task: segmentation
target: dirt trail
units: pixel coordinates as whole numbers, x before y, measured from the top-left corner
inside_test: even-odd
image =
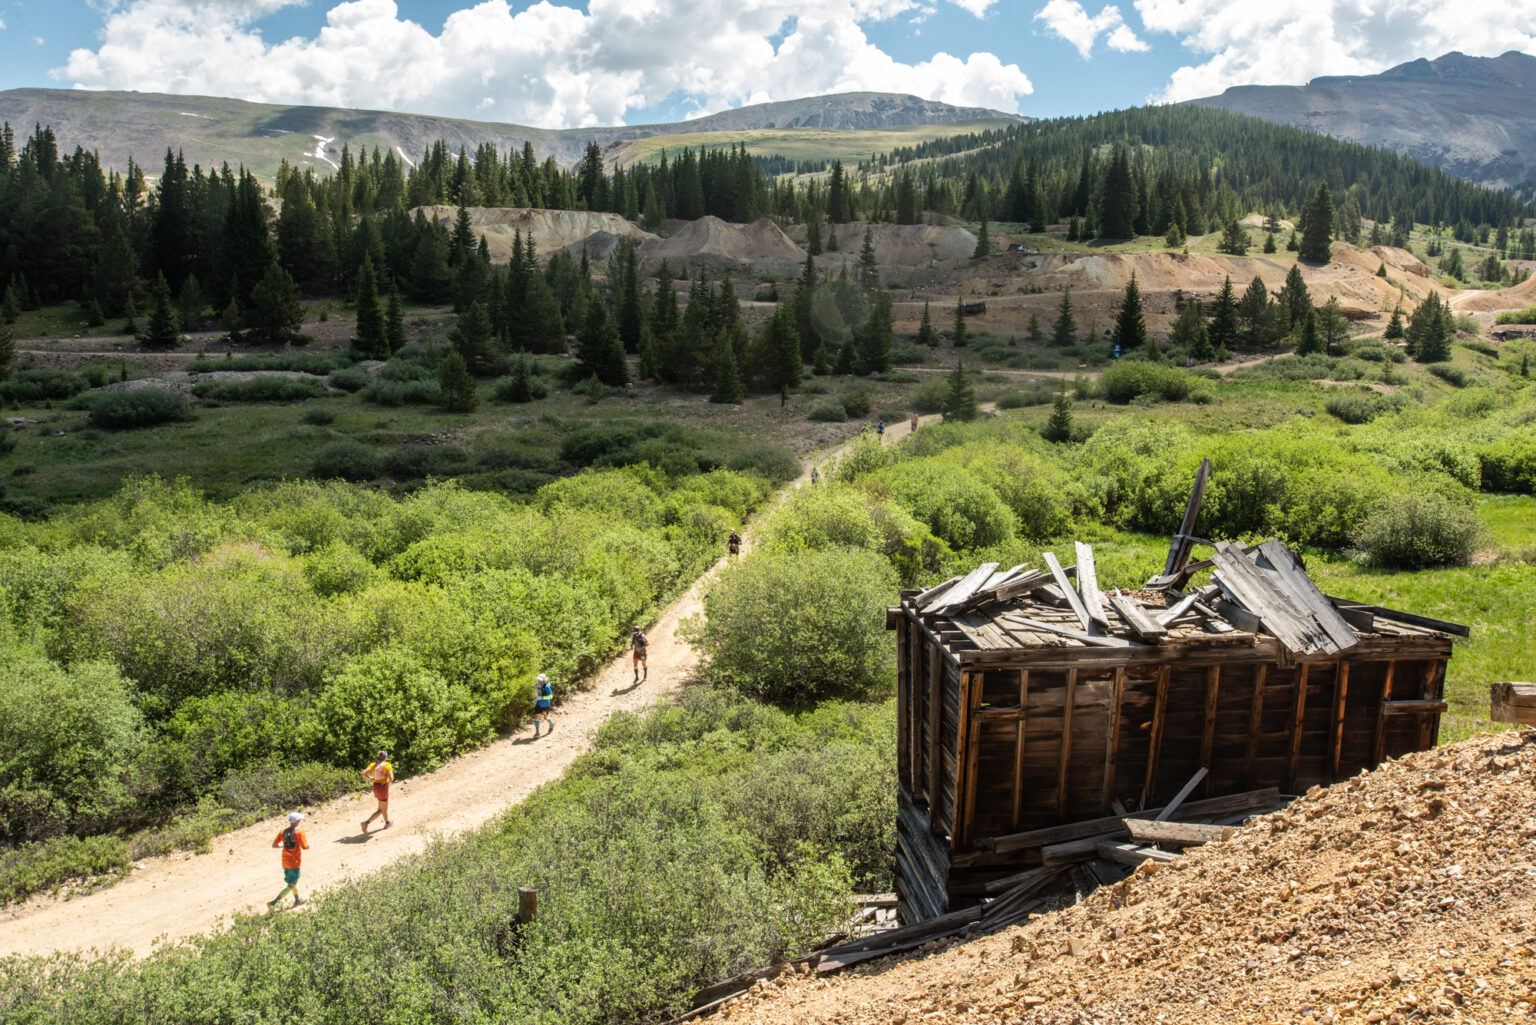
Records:
[[[590,689],[561,702],[554,715],[554,730],[535,741],[529,728],[458,758],[432,773],[394,783],[391,798],[392,828],[363,835],[359,824],[376,806],[368,794],[344,797],[310,810],[303,824],[311,849],[305,854],[300,889],[305,898],[382,869],[398,859],[425,850],[430,839],[451,836],[480,826],[556,777],[579,755],[590,748],[597,728],[616,711],[637,711],[678,690],[695,671],[699,655],[677,634],[682,619],[702,611],[702,596],[726,560],[722,558],[648,628],[650,670],[658,674],[635,687],[627,651],[598,674]],[[270,845],[285,822],[278,816],[212,840],[208,854],[179,853],[146,860],[116,885],[67,899],[41,897],[0,911],[0,955],[123,947],[143,956],[159,938],[177,939],[224,927],[233,911],[258,911],[282,886],[278,854]],[[810,454],[803,474],[780,492],[770,507],[809,481],[809,466],[829,467],[851,442]],[[887,439],[896,440],[910,431],[907,422],[887,426]],[[751,529],[744,535],[750,551]]]

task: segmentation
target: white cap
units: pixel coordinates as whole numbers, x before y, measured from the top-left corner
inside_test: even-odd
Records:
[[[547,682],[547,677],[545,673],[540,673],[537,677],[537,682]]]
[[[296,823],[302,820],[304,817],[303,813],[295,811],[288,814],[288,821],[291,823]]]

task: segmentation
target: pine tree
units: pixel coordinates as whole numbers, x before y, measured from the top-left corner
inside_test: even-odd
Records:
[[[0,321],[0,379],[9,376],[15,359],[15,333],[9,324]]]
[[[1323,355],[1335,356],[1335,349],[1341,346],[1348,339],[1349,323],[1342,313],[1337,296],[1330,296],[1323,306],[1317,310],[1318,330],[1321,338]]]
[[[245,318],[251,335],[258,343],[275,344],[296,339],[302,322],[302,313],[297,286],[288,274],[273,258],[266,272],[252,291],[251,306]]]
[[[980,224],[976,239],[976,244],[972,256],[974,260],[988,255],[990,251],[990,245],[987,219],[984,214],[980,220]]]
[[[532,401],[532,391],[528,357],[524,351],[519,353],[513,365],[510,383],[505,393],[506,399],[511,402],[520,404]]]
[[[178,319],[172,305],[169,286],[162,272],[157,277],[151,291],[152,305],[150,317],[141,340],[146,348],[158,350],[169,350],[179,345]]]
[[[1402,339],[1405,335],[1405,329],[1403,323],[1401,303],[1398,303],[1394,308],[1387,326],[1382,337],[1388,340]]]
[[[845,376],[853,374],[854,348],[851,339],[844,338],[837,351],[835,361],[832,368],[832,373],[837,376]]]
[[[474,379],[458,350],[448,352],[441,365],[439,375],[439,401],[448,412],[471,413],[479,404]]]
[[[1042,430],[1042,435],[1046,440],[1057,443],[1069,441],[1072,433],[1072,408],[1070,399],[1065,390],[1058,393],[1054,401],[1052,413]]]
[[[8,283],[4,292],[3,302],[0,302],[0,315],[7,325],[14,324],[21,314],[23,302],[17,279],[14,275]]]
[[[105,321],[100,304],[97,300],[92,298],[87,306],[87,323],[89,327],[98,327],[103,325]]]
[[[136,300],[132,290],[130,290],[126,301],[124,311],[125,321],[122,332],[132,335],[137,335],[138,331],[137,318],[139,314]]]
[[[1209,343],[1213,351],[1211,358],[1221,358],[1236,346],[1238,334],[1237,305],[1232,286],[1230,276],[1227,276],[1213,306],[1208,332]]]
[[[1189,301],[1184,306],[1176,320],[1170,336],[1170,343],[1183,349],[1188,356],[1199,362],[1208,362],[1215,354],[1209,339],[1207,326],[1202,306],[1198,301]]]
[[[793,311],[786,305],[780,304],[759,335],[757,342],[756,372],[772,391],[776,391],[797,385],[801,379],[803,368],[800,338],[795,328]]]
[[[1249,244],[1249,239],[1246,232],[1235,218],[1227,222],[1218,246],[1219,251],[1230,255],[1241,256],[1246,254]]]
[[[456,327],[449,332],[449,340],[462,358],[472,375],[479,377],[486,376],[492,372],[496,361],[489,318],[485,307],[477,301],[458,317]]]
[[[376,277],[371,259],[365,254],[357,283],[357,314],[354,344],[357,349],[371,359],[387,359],[390,350],[386,332],[384,312],[379,302]]]
[[[1285,313],[1287,326],[1293,326],[1299,324],[1313,307],[1308,288],[1301,274],[1298,264],[1292,264],[1279,297],[1279,302]]]
[[[965,422],[975,420],[979,415],[979,408],[970,375],[961,360],[947,377],[947,391],[943,409],[944,419]]]
[[[1324,348],[1319,331],[1316,309],[1310,307],[1293,329],[1295,340],[1295,353],[1299,356],[1321,353]]]
[[[1026,331],[1026,336],[1029,341],[1040,341],[1042,337],[1041,328],[1037,314],[1032,310]]]
[[[968,342],[968,334],[964,306],[963,296],[957,300],[955,309],[953,326],[951,334],[952,345],[957,348],[966,346]]]
[[[859,284],[861,289],[866,292],[872,292],[880,286],[877,260],[872,241],[871,229],[866,228],[859,258]]]
[[[656,338],[648,325],[642,332],[637,369],[637,380],[659,380],[660,363],[657,351]]]
[[[1187,242],[1187,236],[1183,227],[1176,221],[1171,221],[1164,237],[1165,247],[1171,249],[1183,247]]]
[[[1112,341],[1119,346],[1122,354],[1129,353],[1147,344],[1149,340],[1146,327],[1135,271],[1132,275],[1126,287],[1116,320]]]
[[[1138,203],[1137,191],[1131,172],[1128,153],[1121,148],[1115,152],[1105,177],[1103,196],[1100,206],[1101,215],[1099,237],[1106,239],[1126,239],[1134,237]]]
[[[1273,254],[1277,252],[1277,247],[1274,235],[1266,233],[1262,249],[1263,253],[1268,254]]]
[[[1432,292],[1415,310],[1411,317],[1407,331],[1407,346],[1410,356],[1420,363],[1431,363],[1447,361],[1450,356],[1450,340],[1440,299]]]
[[[1264,344],[1267,340],[1263,335],[1263,326],[1267,309],[1270,303],[1269,293],[1262,279],[1256,274],[1238,304],[1238,319],[1242,323],[1249,344],[1256,346]]]
[[[1379,264],[1376,276],[1380,278],[1385,278],[1388,276],[1384,261]]]
[[[1287,251],[1292,252],[1298,252],[1300,248],[1297,232],[1293,229],[1286,244]]]
[[[407,334],[401,301],[398,289],[391,287],[385,317],[385,338],[387,345],[385,352],[385,359],[402,349],[407,344]]]
[[[922,316],[918,332],[915,339],[916,344],[926,345],[931,348],[937,347],[940,342],[940,338],[931,321],[929,301],[925,300]]]
[[[726,333],[722,332],[717,338],[716,371],[713,389],[709,397],[710,403],[725,404],[739,404],[745,399],[745,392],[731,343]]]
[[[1331,258],[1331,247],[1334,210],[1327,184],[1323,182],[1319,185],[1303,211],[1300,224],[1302,235],[1298,258],[1313,263],[1327,263]]]
[[[1064,290],[1056,319],[1053,325],[1051,344],[1058,347],[1066,347],[1076,344],[1076,328],[1070,292],[1069,288]]]
[[[593,374],[602,384],[612,387],[622,387],[629,382],[628,369],[617,330],[608,317],[606,304],[594,297],[588,301],[582,326],[577,339],[577,356],[582,374]]]
[[[826,376],[830,373],[832,368],[829,354],[824,343],[819,344],[813,355],[812,372],[815,376]]]
[[[855,339],[854,372],[861,376],[889,370],[891,366],[891,350],[894,339],[890,295],[882,290],[876,294],[874,304],[869,318]]]
[[[201,321],[208,304],[208,300],[195,274],[189,274],[183,285],[178,304],[180,313],[179,324],[186,329],[191,329]]]

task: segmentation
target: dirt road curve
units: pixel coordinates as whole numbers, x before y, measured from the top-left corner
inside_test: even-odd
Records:
[[[698,654],[677,635],[681,620],[702,610],[702,597],[723,559],[671,605],[648,631],[650,676],[639,688],[632,685],[631,661],[626,653],[607,667],[589,690],[562,702],[555,715],[553,732],[534,741],[530,728],[456,759],[435,772],[395,783],[391,793],[392,828],[363,836],[359,824],[375,807],[368,795],[345,797],[311,810],[303,825],[311,847],[304,858],[300,890],[306,897],[384,868],[398,858],[424,850],[430,837],[450,836],[482,825],[544,783],[557,778],[578,755],[589,749],[597,727],[617,710],[641,710],[680,688],[697,666]],[[214,839],[207,854],[180,853],[148,860],[114,886],[67,900],[40,898],[0,912],[0,954],[43,954],[55,950],[124,947],[145,955],[158,938],[180,938],[220,928],[232,912],[258,910],[282,888],[278,854],[270,845],[284,823],[276,818]],[[812,454],[811,461],[825,468],[841,449]],[[908,433],[907,423],[889,425],[886,438],[893,440]],[[780,495],[808,482],[808,470]]]

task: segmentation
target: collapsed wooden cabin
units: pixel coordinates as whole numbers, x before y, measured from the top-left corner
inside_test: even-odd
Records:
[[[1162,853],[1132,840],[1125,819],[1153,819],[1170,802],[1183,803],[1183,818],[1232,823],[1316,784],[1325,784],[1435,743],[1453,636],[1468,634],[1460,625],[1325,595],[1309,580],[1296,556],[1277,540],[1251,545],[1203,542],[1192,533],[1209,468],[1205,462],[1163,572],[1133,594],[1099,589],[1091,547],[1078,542],[1072,567],[1047,554],[1041,568],[989,564],[923,592],[907,591],[886,616],[898,644],[898,903],[902,922],[921,922],[1019,889],[1049,868],[1106,856],[1130,862]],[[1189,561],[1196,544],[1212,549],[1209,559]],[[1190,587],[1192,577],[1210,569],[1212,583]],[[1165,823],[1145,836],[1150,844],[1170,833]]]

